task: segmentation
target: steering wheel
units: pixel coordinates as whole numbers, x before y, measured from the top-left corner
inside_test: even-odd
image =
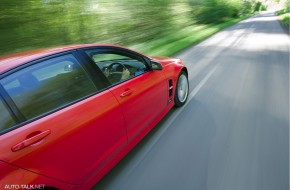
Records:
[[[109,73],[108,79],[113,83],[116,83],[120,81],[122,77],[123,74],[123,70],[126,69],[128,69],[122,64],[117,62],[113,62],[115,63],[111,63],[108,67],[107,66]]]

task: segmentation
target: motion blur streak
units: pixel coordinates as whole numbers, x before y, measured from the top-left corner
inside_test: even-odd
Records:
[[[188,66],[191,92],[192,92],[209,73],[214,71],[195,95],[181,111],[177,117],[173,117],[177,110],[172,110],[164,120],[123,160],[101,181],[93,189],[112,190],[158,190],[162,189],[171,190],[179,189],[184,190],[275,190],[289,190],[289,38],[281,27],[274,13],[270,12],[265,12],[237,24],[213,36],[207,40],[177,55]]]
[[[159,39],[161,37],[169,34],[174,35],[175,31],[191,26],[196,27],[195,23],[202,24],[221,22],[249,14],[260,9],[258,1],[254,0],[249,1],[231,0],[164,0],[84,0],[73,1],[69,0],[43,0],[39,1],[33,0],[28,1],[16,0],[1,0],[0,25],[0,54],[5,54],[20,51],[58,45],[94,43],[109,43],[127,46],[133,46],[147,41]]]

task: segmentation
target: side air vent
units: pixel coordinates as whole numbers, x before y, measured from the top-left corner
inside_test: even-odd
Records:
[[[173,82],[171,78],[168,82],[169,86],[169,96],[170,98],[173,94]]]

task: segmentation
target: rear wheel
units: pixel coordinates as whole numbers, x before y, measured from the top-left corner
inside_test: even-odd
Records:
[[[185,71],[181,71],[178,78],[176,86],[175,94],[174,98],[175,106],[179,107],[185,104],[187,100],[188,96],[189,86],[188,79],[187,75]]]

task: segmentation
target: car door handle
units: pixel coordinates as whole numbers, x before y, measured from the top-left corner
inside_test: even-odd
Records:
[[[126,89],[125,92],[121,93],[120,96],[120,97],[124,97],[129,95],[133,93],[134,92],[130,89]]]
[[[21,142],[15,145],[10,149],[14,152],[15,152],[20,150],[31,145],[35,144],[39,142],[49,135],[52,132],[49,130],[45,130],[47,131],[39,132],[41,131],[34,132],[27,136],[27,138]]]

